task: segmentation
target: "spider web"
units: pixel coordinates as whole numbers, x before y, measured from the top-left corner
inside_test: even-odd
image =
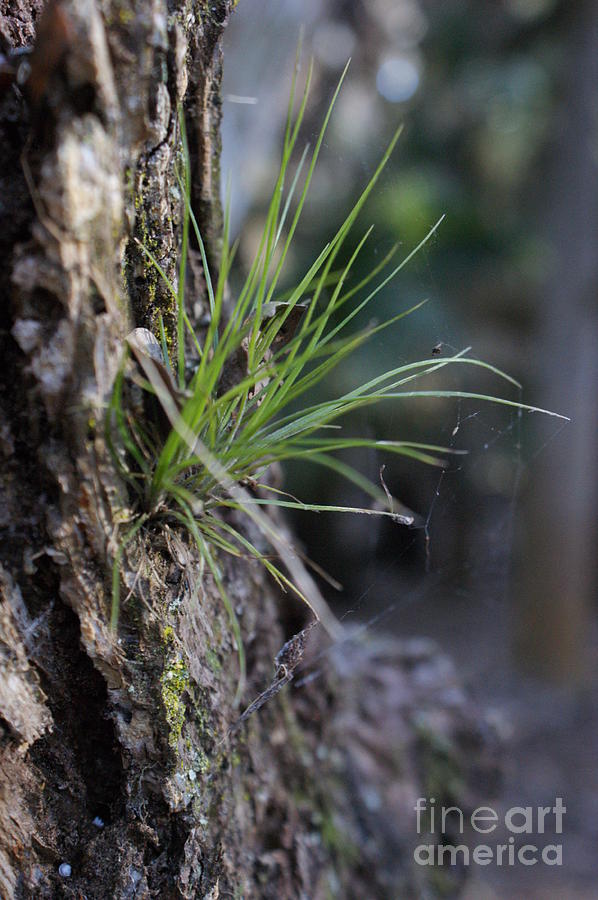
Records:
[[[454,447],[458,436],[477,449],[465,461],[443,471],[433,479],[427,508],[420,524],[410,529],[409,540],[395,557],[375,566],[375,574],[339,615],[343,624],[351,625],[346,642],[358,641],[366,634],[386,634],[390,631],[397,636],[432,636],[444,651],[456,656],[460,646],[471,647],[477,643],[477,652],[469,653],[469,665],[461,665],[461,675],[472,685],[487,671],[496,670],[497,653],[503,663],[508,650],[509,595],[517,513],[522,480],[526,470],[558,435],[567,423],[549,424],[547,435],[541,444],[527,448],[522,437],[522,426],[527,413],[517,410],[503,414],[505,423],[501,425],[485,406],[464,413],[462,400],[457,400],[455,416],[447,429],[450,433],[449,447]],[[511,485],[509,492],[482,505],[479,524],[469,547],[465,566],[449,559],[437,564],[435,550],[437,536],[454,517],[470,487],[471,477],[484,466],[486,456],[499,446],[508,452]],[[322,659],[335,650],[333,645],[299,668],[295,690],[320,676]],[[407,582],[401,578],[402,563],[418,543],[424,546],[424,562]],[[462,628],[462,640],[455,639],[455,632]],[[454,624],[446,635],[446,626],[452,619]],[[483,627],[490,619],[491,627]]]

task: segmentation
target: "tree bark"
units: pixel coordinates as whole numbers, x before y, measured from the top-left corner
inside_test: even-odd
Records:
[[[190,3],[155,0],[64,0],[41,11],[38,1],[3,3],[1,25],[9,71],[23,63],[7,51],[36,42],[28,76],[15,74],[0,96],[2,295],[0,418],[1,481],[0,670],[0,897],[18,897],[378,897],[414,895],[421,880],[410,859],[416,797],[431,792],[456,802],[479,771],[495,772],[493,748],[449,665],[431,646],[351,637],[351,643],[326,651],[322,636],[312,646],[316,678],[299,690],[279,694],[237,730],[235,644],[218,594],[184,535],[150,526],[127,549],[121,568],[123,602],[116,635],[110,628],[110,572],[129,502],[105,448],[104,415],[128,330],[135,325],[155,329],[161,314],[171,334],[175,315],[170,298],[132,239],[143,241],[174,279],[182,208],[174,173],[179,137],[176,106],[183,103],[193,158],[195,207],[213,265],[217,266],[220,217],[218,194],[220,39],[232,0]],[[277,596],[258,565],[222,559],[227,586],[240,619],[248,658],[247,703],[267,687],[274,673],[272,659],[305,616]],[[201,275],[194,279],[195,300],[202,300]]]

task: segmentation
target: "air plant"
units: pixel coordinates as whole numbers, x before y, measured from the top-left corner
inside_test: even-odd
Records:
[[[409,525],[410,517],[396,513],[389,493],[337,458],[337,452],[353,447],[371,447],[381,454],[406,456],[441,467],[449,448],[400,439],[384,441],[345,433],[342,418],[355,410],[390,399],[413,397],[471,397],[532,411],[536,409],[511,400],[463,391],[414,389],[413,382],[445,366],[468,365],[485,369],[518,388],[517,382],[488,363],[466,357],[467,350],[448,356],[438,355],[399,366],[375,376],[338,397],[298,407],[298,401],[362,344],[418,309],[421,303],[398,311],[387,320],[356,332],[350,328],[354,318],[391,282],[438,229],[439,220],[420,243],[398,261],[398,244],[357,284],[349,286],[349,276],[373,229],[367,227],[341,269],[334,268],[362,209],[389,159],[402,130],[396,130],[374,173],[344,221],[292,289],[281,292],[281,278],[303,210],[329,121],[346,73],[346,67],[332,97],[313,149],[304,148],[291,178],[291,169],[308,98],[312,72],[311,67],[294,117],[297,67],[292,82],[281,160],[259,246],[228,317],[224,315],[225,290],[237,250],[229,241],[229,203],[225,210],[221,257],[217,278],[210,270],[202,237],[190,201],[190,164],[183,117],[179,116],[182,147],[179,182],[185,203],[177,283],[170,280],[147,245],[140,248],[171,294],[177,311],[176,360],[170,360],[164,326],[160,322],[160,339],[138,328],[127,341],[142,376],[136,379],[159,407],[167,425],[166,432],[143,416],[132,415],[124,400],[125,365],[118,371],[107,415],[107,435],[115,462],[131,488],[132,513],[114,558],[111,622],[116,628],[119,614],[120,566],[125,545],[148,523],[177,523],[191,536],[223,599],[238,649],[241,691],[245,667],[240,627],[226,590],[219,560],[220,553],[257,558],[282,588],[296,592],[334,638],[342,631],[295,551],[268,514],[267,507],[384,516]],[[292,459],[300,459],[331,468],[360,486],[375,501],[370,509],[304,503],[273,486],[265,475],[271,465]],[[188,319],[184,303],[186,266],[191,231],[201,254],[211,318],[201,341]],[[226,513],[233,508],[253,521],[274,551],[274,559],[260,550]],[[189,373],[185,339],[195,350],[196,367]]]

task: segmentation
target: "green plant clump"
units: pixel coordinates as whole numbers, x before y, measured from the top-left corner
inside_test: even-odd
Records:
[[[446,448],[401,440],[383,441],[345,434],[340,420],[349,412],[384,400],[421,396],[474,398],[534,410],[511,400],[467,392],[414,390],[411,382],[448,364],[481,366],[517,386],[515,381],[489,364],[465,357],[466,352],[416,361],[384,372],[338,397],[297,409],[297,401],[364,342],[422,305],[400,311],[388,320],[355,333],[350,323],[403,268],[441,223],[401,261],[396,260],[398,245],[359,283],[347,288],[348,276],[372,231],[369,227],[358,240],[345,266],[335,271],[335,264],[363,206],[384,169],[401,132],[398,128],[368,184],[344,221],[293,289],[281,293],[281,278],[345,70],[334,93],[313,149],[306,147],[291,176],[291,165],[305,111],[312,73],[311,68],[294,118],[297,67],[292,85],[280,166],[257,252],[227,319],[223,316],[224,294],[237,248],[229,243],[229,203],[225,211],[220,268],[216,280],[209,269],[203,242],[190,202],[190,162],[181,115],[182,159],[179,180],[185,203],[177,284],[171,283],[148,246],[141,247],[169,290],[177,306],[177,359],[170,362],[163,326],[161,336],[163,364],[150,355],[136,355],[143,370],[142,388],[154,394],[171,427],[166,437],[126,409],[123,399],[124,363],[116,380],[107,418],[109,446],[135,497],[129,524],[116,553],[113,574],[112,624],[117,624],[119,605],[119,567],[124,546],[147,521],[179,522],[193,538],[224,600],[239,652],[242,685],[244,665],[240,628],[226,593],[217,553],[256,557],[282,586],[291,588],[309,604],[328,631],[337,636],[340,626],[305,577],[295,553],[260,507],[269,506],[382,515],[405,521],[392,510],[392,497],[334,456],[348,447],[371,447],[386,454],[399,454],[441,466]],[[303,503],[263,482],[262,475],[273,463],[299,458],[334,469],[363,487],[376,502],[371,510]],[[202,257],[211,317],[203,342],[198,341],[184,308],[185,275],[191,228]],[[226,509],[241,510],[258,525],[285,569],[261,552],[226,516]],[[189,373],[184,349],[187,335],[199,360],[193,372]]]

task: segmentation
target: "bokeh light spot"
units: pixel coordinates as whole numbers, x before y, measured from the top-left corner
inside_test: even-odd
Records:
[[[398,103],[407,101],[415,94],[420,82],[419,67],[413,59],[403,56],[397,56],[386,59],[379,68],[376,79],[376,85],[379,93],[389,102]]]

